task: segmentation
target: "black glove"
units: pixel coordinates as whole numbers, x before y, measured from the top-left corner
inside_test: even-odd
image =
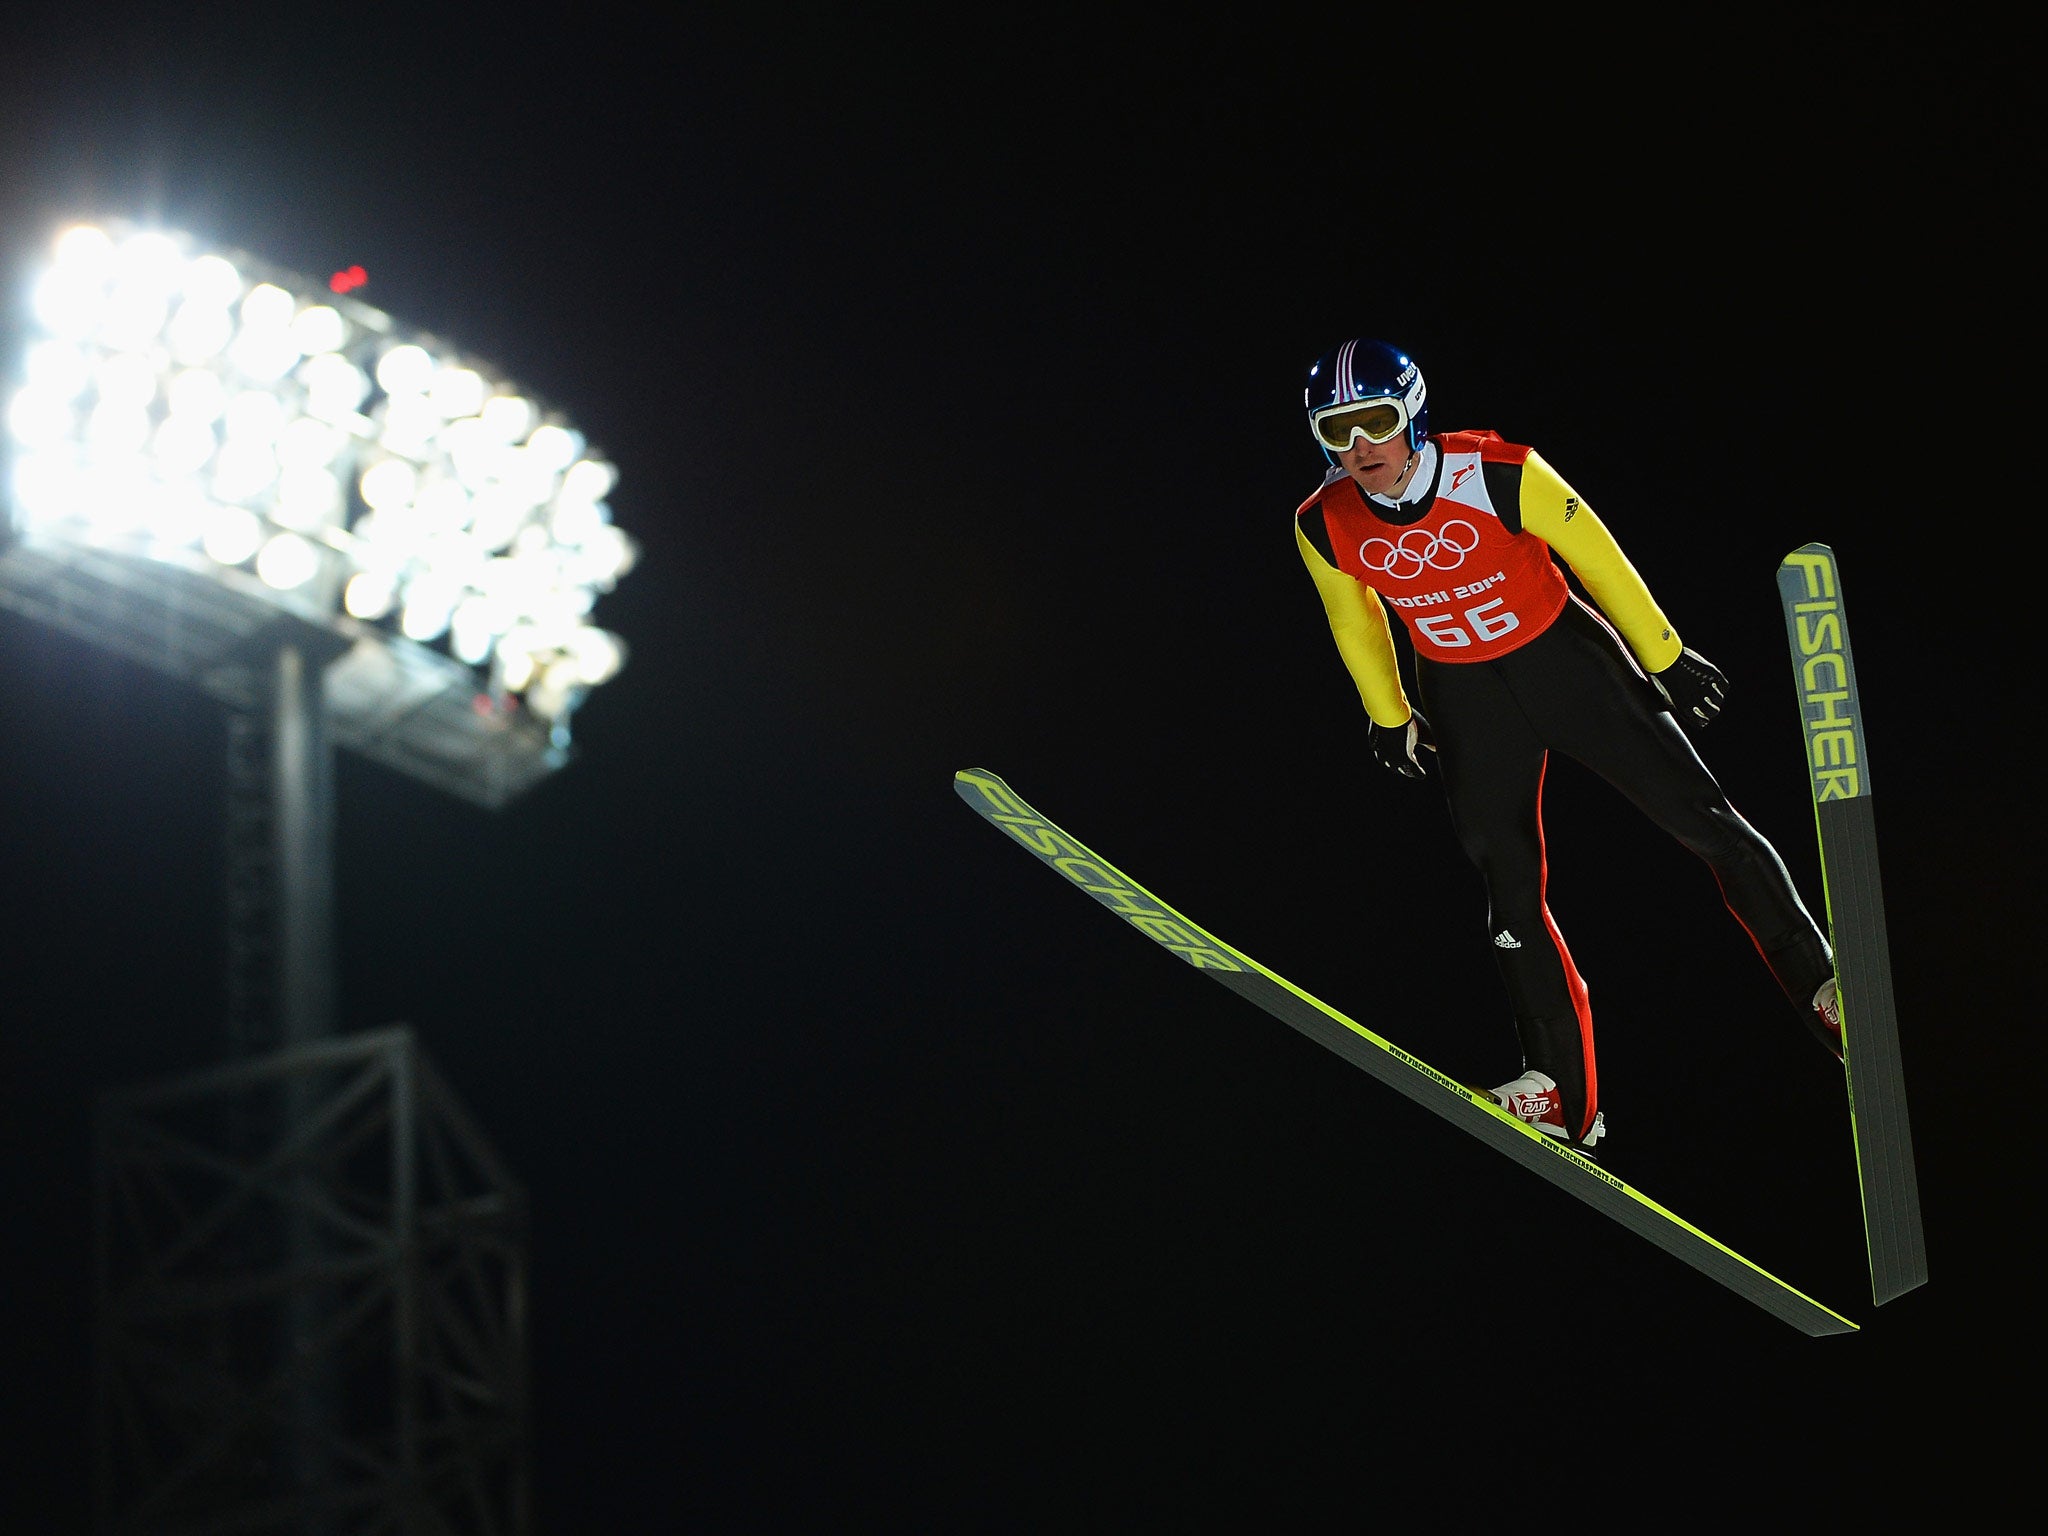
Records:
[[[1369,741],[1376,760],[1381,765],[1407,778],[1418,779],[1426,777],[1426,768],[1417,754],[1419,748],[1437,751],[1433,732],[1427,720],[1419,711],[1411,709],[1410,718],[1399,726],[1387,727],[1371,721],[1369,728]]]
[[[1721,711],[1728,689],[1727,679],[1718,668],[1690,648],[1684,648],[1674,662],[1662,671],[1651,675],[1651,681],[1681,724],[1692,724],[1697,729],[1709,725]]]

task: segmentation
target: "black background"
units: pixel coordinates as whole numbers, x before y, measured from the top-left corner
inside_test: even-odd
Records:
[[[564,13],[100,11],[27,4],[0,35],[0,207],[14,287],[64,218],[146,217],[315,276],[360,262],[370,303],[500,361],[621,466],[613,507],[644,557],[596,611],[633,656],[576,718],[579,762],[496,815],[347,756],[339,766],[339,938],[345,1026],[408,1022],[532,1193],[537,1494],[543,1529],[1030,1528],[1208,1516],[1253,1498],[1265,1522],[1362,1524],[1417,1496],[1484,1519],[1585,1522],[1690,1505],[1732,1519],[1866,1497],[1970,1505],[2017,1475],[2004,1393],[2030,1384],[2034,1260],[2032,659],[2036,277],[2023,236],[2042,172],[2027,32],[1795,10],[1627,27],[1308,15],[1278,23],[767,8],[746,24]],[[1550,903],[1594,992],[1613,1171],[1865,1329],[1809,1340],[1390,1092],[1099,914],[959,805],[953,771],[984,766],[1201,924],[1446,1071],[1479,1079],[1517,1067],[1476,886],[1430,788],[1381,775],[1285,519],[1321,475],[1298,395],[1315,354],[1357,333],[1394,338],[1424,363],[1437,428],[1486,426],[1538,447],[1604,517],[1683,634],[1734,682],[1704,754],[1819,908],[1820,890],[1774,567],[1809,539],[1835,547],[1858,648],[1932,1283],[1871,1308],[1844,1095],[1694,861],[1569,763],[1549,775]],[[0,613],[0,858],[9,1399],[27,1411],[7,1489],[41,1530],[73,1528],[89,1503],[89,1107],[99,1090],[209,1063],[220,1051],[223,720],[207,700],[81,642]]]

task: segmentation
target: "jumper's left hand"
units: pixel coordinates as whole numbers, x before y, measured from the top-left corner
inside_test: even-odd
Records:
[[[1431,725],[1420,712],[1411,708],[1410,719],[1397,727],[1384,727],[1369,721],[1369,739],[1374,756],[1380,765],[1411,779],[1423,779],[1427,773],[1424,761],[1418,755],[1419,750],[1438,751]]]
[[[1662,671],[1651,675],[1650,679],[1680,722],[1702,728],[1711,723],[1721,712],[1728,689],[1727,678],[1718,668],[1690,648],[1685,648],[1671,665]]]

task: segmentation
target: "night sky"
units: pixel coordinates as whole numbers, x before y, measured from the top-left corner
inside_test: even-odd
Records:
[[[2038,813],[2017,732],[2029,711],[2038,271],[2020,231],[2043,170],[2028,34],[1787,11],[1618,34],[1584,21],[1498,32],[1483,16],[1245,23],[773,8],[742,24],[367,9],[135,13],[26,4],[0,22],[0,237],[18,274],[66,218],[147,218],[314,276],[359,262],[368,302],[489,358],[569,415],[621,469],[611,506],[643,558],[595,612],[632,656],[576,717],[577,761],[496,814],[345,754],[338,764],[337,937],[344,1028],[406,1022],[531,1193],[536,1494],[542,1530],[1068,1529],[1259,1502],[1268,1524],[1332,1506],[1364,1524],[1413,1499],[1580,1524],[1705,1498],[1734,1520],[1817,1501],[1941,1492],[1957,1514],[2016,1474],[1998,1391],[2031,1383]],[[1864,699],[1931,1284],[1872,1308],[1842,1076],[1805,1035],[1699,864],[1573,763],[1554,764],[1546,791],[1551,906],[1593,991],[1611,1171],[1865,1329],[1810,1340],[1292,1032],[1118,924],[967,812],[951,776],[981,766],[1224,940],[1451,1074],[1498,1082],[1519,1068],[1477,885],[1431,786],[1382,773],[1286,521],[1323,470],[1299,411],[1307,364],[1360,333],[1408,347],[1429,376],[1434,422],[1533,443],[1602,515],[1681,632],[1734,687],[1701,751],[1819,911],[1821,888],[1774,569],[1808,540],[1836,549]],[[0,882],[7,968],[0,1065],[11,1435],[10,1530],[76,1529],[90,1503],[90,1106],[102,1090],[211,1064],[224,1049],[223,715],[203,694],[8,611],[0,620]]]

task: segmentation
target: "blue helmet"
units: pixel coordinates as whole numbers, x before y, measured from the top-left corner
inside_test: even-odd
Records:
[[[1370,442],[1385,442],[1405,430],[1408,448],[1418,451],[1428,434],[1427,392],[1420,367],[1404,352],[1383,341],[1361,338],[1345,342],[1321,356],[1310,370],[1303,398],[1314,434],[1327,459],[1334,465],[1337,454],[1362,435]]]

